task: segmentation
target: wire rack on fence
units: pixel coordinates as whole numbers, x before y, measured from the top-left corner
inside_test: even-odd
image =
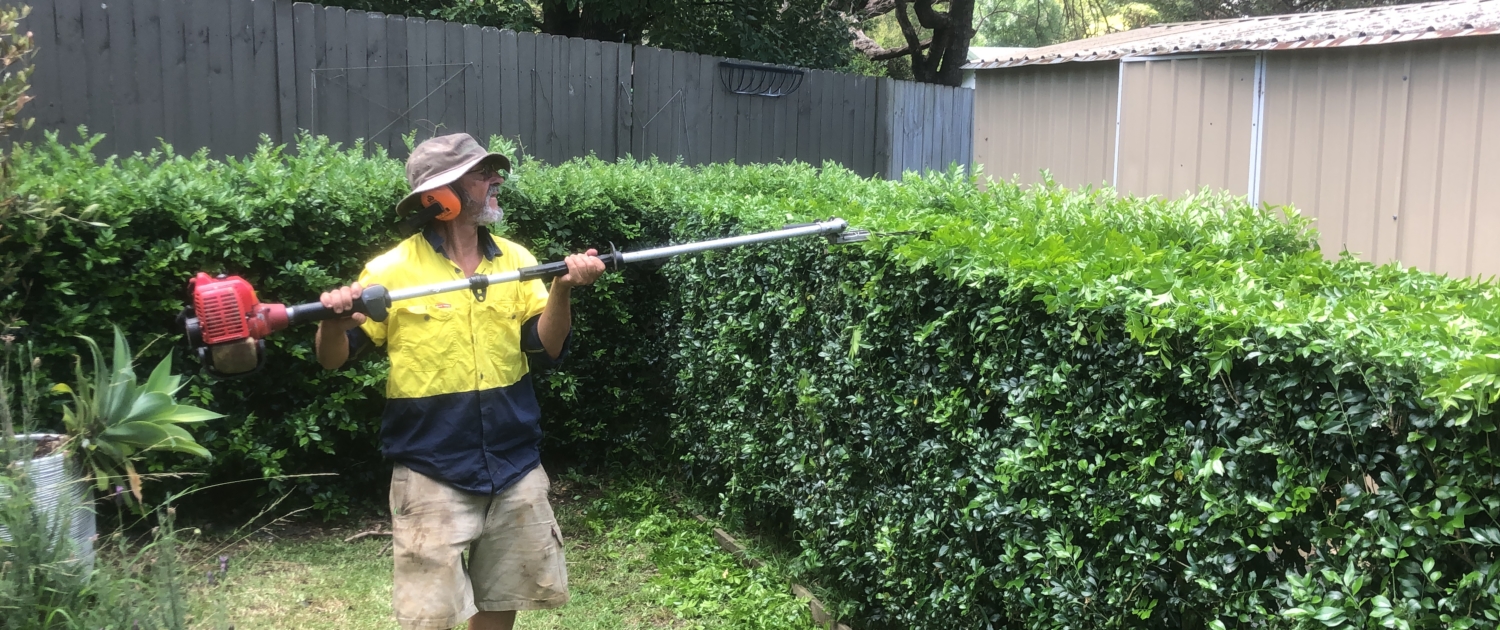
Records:
[[[796,91],[801,85],[804,74],[803,70],[747,64],[727,61],[722,61],[718,63],[720,79],[726,90],[738,94],[778,97],[784,96]]]

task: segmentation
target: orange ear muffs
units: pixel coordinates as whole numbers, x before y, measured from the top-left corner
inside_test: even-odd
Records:
[[[421,205],[428,208],[437,205],[443,210],[434,217],[440,221],[450,221],[455,219],[460,213],[462,205],[458,196],[448,185],[432,190],[421,193]]]

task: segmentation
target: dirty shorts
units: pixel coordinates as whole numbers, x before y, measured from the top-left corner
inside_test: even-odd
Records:
[[[394,590],[393,608],[398,622],[405,629],[449,629],[481,611],[550,609],[562,606],[569,598],[561,535],[548,500],[550,481],[540,465],[500,494],[491,496],[464,493],[398,464],[393,471],[389,502],[393,514]]]

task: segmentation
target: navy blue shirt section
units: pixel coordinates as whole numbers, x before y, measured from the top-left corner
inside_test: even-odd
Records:
[[[503,491],[539,464],[540,414],[530,375],[511,385],[497,388],[411,399],[392,399],[387,402],[381,431],[382,451],[386,457],[424,475],[443,481],[464,492],[491,495]]]

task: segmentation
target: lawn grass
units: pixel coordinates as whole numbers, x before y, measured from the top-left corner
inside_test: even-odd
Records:
[[[560,610],[521,612],[516,627],[525,630],[577,629],[582,630],[626,629],[813,628],[806,606],[789,593],[787,573],[778,562],[750,571],[714,543],[710,527],[676,505],[663,482],[639,481],[602,484],[593,479],[571,476],[554,482],[553,504],[566,542],[571,602]],[[348,543],[342,540],[358,530],[372,529],[382,521],[369,519],[330,527],[284,527],[271,530],[279,537],[258,536],[229,548],[230,569],[226,577],[209,586],[205,574],[212,561],[204,562],[189,580],[197,584],[193,591],[194,626],[221,629],[231,622],[237,630],[260,628],[396,628],[390,608],[392,562],[387,537],[371,537]],[[199,555],[217,553],[209,544],[196,544]]]

